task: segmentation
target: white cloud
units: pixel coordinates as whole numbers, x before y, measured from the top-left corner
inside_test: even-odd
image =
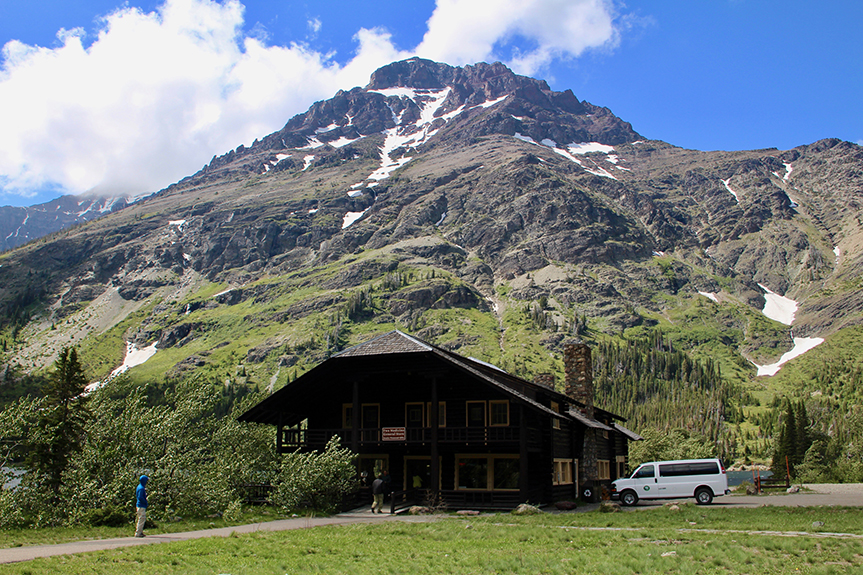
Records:
[[[31,190],[53,184],[73,193],[95,189],[112,193],[155,191],[196,171],[212,157],[279,129],[292,115],[304,111],[313,101],[330,97],[338,90],[366,84],[372,71],[384,64],[416,54],[457,65],[495,59],[495,47],[516,38],[526,39],[534,48],[519,54],[511,63],[519,73],[529,73],[557,57],[576,56],[588,48],[615,44],[616,36],[610,4],[603,0],[439,0],[422,43],[414,51],[398,51],[386,29],[361,29],[355,34],[356,50],[343,66],[334,61],[332,54],[315,51],[305,45],[269,46],[265,31],[253,28],[247,35],[242,32],[244,7],[239,0],[167,0],[152,13],[126,6],[103,18],[98,34],[88,46],[83,30],[60,30],[58,47],[44,48],[12,41],[3,46],[0,64],[0,191],[25,195]],[[321,28],[319,19],[307,22],[312,34]]]
[[[322,27],[322,21],[318,18],[313,18],[307,21],[307,26],[310,32],[315,35],[320,31]]]
[[[612,47],[618,42],[618,34],[614,22],[614,8],[610,0],[438,0],[436,9],[428,22],[428,30],[416,51],[420,56],[459,65],[483,61],[505,60],[517,73],[533,74],[556,58],[576,57],[589,48]],[[500,44],[519,39],[526,40],[533,48],[520,53],[508,60],[497,52]]]
[[[168,0],[153,13],[145,13],[135,8],[123,8],[105,17],[97,37],[85,48],[82,30],[60,30],[60,47],[43,48],[12,41],[3,46],[0,80],[0,184],[5,192],[27,195],[28,191],[53,182],[74,193],[94,189],[115,192],[155,191],[199,169],[216,153],[222,153],[281,128],[291,116],[306,109],[311,102],[333,95],[338,89],[367,84],[370,73],[383,64],[410,55],[395,49],[388,35],[378,30],[360,30],[356,37],[358,48],[352,60],[340,67],[327,56],[301,45],[267,46],[258,37],[242,37],[243,7],[238,0],[228,0],[221,4],[208,0]]]

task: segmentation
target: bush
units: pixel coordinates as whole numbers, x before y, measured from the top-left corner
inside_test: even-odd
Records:
[[[102,526],[117,527],[131,524],[132,518],[130,513],[114,506],[111,506],[99,509],[93,509],[88,511],[85,516],[86,522],[93,526]]]
[[[306,504],[316,511],[333,512],[337,510],[343,498],[354,491],[358,486],[355,476],[356,472],[353,462],[353,455],[350,450],[339,447],[339,439],[336,435],[329,441],[323,452],[301,453],[297,452],[286,455],[282,462],[273,496],[273,502],[277,505],[290,509]]]
[[[227,508],[223,511],[222,517],[226,522],[231,523],[237,522],[241,519],[243,515],[243,511],[242,504],[238,499],[228,504]]]

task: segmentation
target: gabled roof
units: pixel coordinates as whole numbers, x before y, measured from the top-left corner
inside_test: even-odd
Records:
[[[606,425],[596,420],[589,418],[576,409],[569,409],[568,414],[574,419],[586,426],[590,428],[598,429],[608,431],[613,431],[613,428]]]
[[[627,437],[631,440],[636,441],[640,441],[644,439],[643,437],[636,433],[616,423],[612,423],[613,428]]]
[[[342,358],[392,354],[397,353],[426,353],[434,350],[432,346],[400,331],[394,330],[352,347],[335,354],[332,358]]]
[[[588,418],[577,412],[559,413],[531,398],[525,393],[529,390],[539,390],[563,404],[566,402],[580,404],[567,396],[544,386],[521,379],[485,362],[467,358],[428,343],[400,331],[395,330],[378,336],[338,353],[262,401],[239,417],[239,421],[251,421],[274,424],[278,423],[282,399],[292,393],[300,393],[327,380],[325,376],[331,368],[362,358],[393,356],[405,357],[416,353],[418,361],[421,356],[434,357],[461,371],[466,372],[539,411],[555,417],[571,418],[589,427],[611,430],[608,426],[598,421]],[[600,410],[596,410],[618,419],[623,418]]]

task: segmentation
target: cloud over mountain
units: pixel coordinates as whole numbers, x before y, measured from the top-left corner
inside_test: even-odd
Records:
[[[356,50],[345,63],[336,62],[332,56],[296,42],[286,46],[268,45],[260,31],[244,32],[244,6],[237,0],[167,0],[150,14],[133,7],[120,8],[102,19],[95,39],[80,29],[58,31],[58,45],[49,49],[12,40],[3,47],[0,65],[0,121],[5,135],[0,142],[0,191],[25,195],[49,184],[73,193],[94,189],[124,194],[159,189],[190,173],[218,154],[281,127],[289,117],[342,88],[364,84],[372,71],[385,63],[418,54],[457,64],[506,58],[515,69],[528,74],[555,58],[575,56],[592,47],[613,45],[616,40],[612,5],[604,0],[533,0],[529,2],[439,0],[421,44],[407,51],[396,47],[388,30],[359,28],[354,37]],[[515,49],[513,38],[525,40],[530,49]],[[317,20],[313,32],[321,30]]]

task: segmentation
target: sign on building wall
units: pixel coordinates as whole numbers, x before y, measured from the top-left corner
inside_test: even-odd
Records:
[[[383,441],[405,441],[406,435],[404,427],[383,427],[382,430],[382,437]]]

